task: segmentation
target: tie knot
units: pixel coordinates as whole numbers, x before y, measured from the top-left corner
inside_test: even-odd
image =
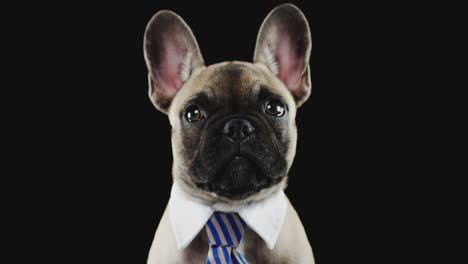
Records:
[[[246,227],[246,223],[242,219],[237,213],[231,213],[215,212],[210,218],[207,223],[206,226],[209,244],[213,246],[219,246],[236,247],[239,243]]]

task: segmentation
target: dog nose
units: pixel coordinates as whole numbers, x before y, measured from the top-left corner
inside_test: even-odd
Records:
[[[248,120],[244,119],[235,118],[230,120],[225,124],[225,125],[223,129],[223,134],[234,141],[238,142],[242,142],[243,141],[254,132],[255,129],[252,124]]]

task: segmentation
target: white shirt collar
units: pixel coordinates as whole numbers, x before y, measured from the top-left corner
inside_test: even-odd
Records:
[[[189,195],[174,181],[169,202],[169,210],[172,227],[176,240],[178,249],[187,247],[202,229],[214,211],[223,211],[223,206],[218,204],[211,205]],[[259,202],[250,204],[239,208],[235,210],[247,224],[252,229],[264,240],[268,248],[272,249],[277,241],[286,214],[287,204],[286,198],[282,188],[269,197]]]

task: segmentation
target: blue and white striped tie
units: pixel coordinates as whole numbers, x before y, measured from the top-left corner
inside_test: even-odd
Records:
[[[243,257],[236,249],[240,241],[246,227],[246,224],[237,213],[229,213],[215,212],[208,221],[206,225],[208,240],[210,246],[207,258],[206,259],[206,264],[247,264],[246,260]]]

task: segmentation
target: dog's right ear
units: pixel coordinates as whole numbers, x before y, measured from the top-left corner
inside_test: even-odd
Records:
[[[196,40],[191,30],[181,17],[171,11],[163,10],[155,14],[151,19],[146,28],[144,36],[144,55],[149,74],[149,95],[151,100],[158,110],[167,113],[172,100],[185,81],[189,78],[194,69],[205,64],[201,54]]]

